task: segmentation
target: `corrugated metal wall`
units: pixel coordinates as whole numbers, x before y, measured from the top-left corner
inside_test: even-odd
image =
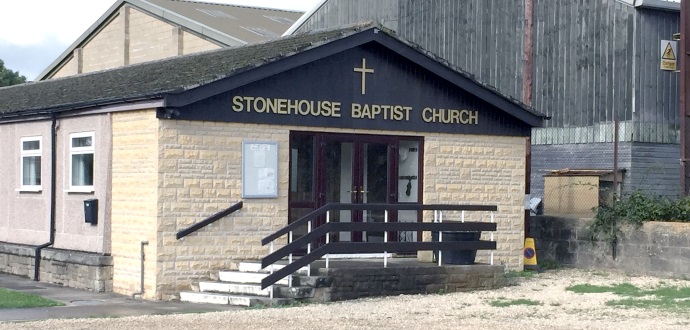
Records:
[[[632,75],[634,47],[633,41],[635,8],[612,0],[535,0],[535,62],[534,107],[539,111],[553,118],[545,124],[546,129],[535,130],[534,144],[555,144],[609,142],[613,141],[613,121],[616,115],[621,122],[632,119]]]
[[[400,20],[398,33],[403,37],[444,58],[452,64],[473,75],[481,82],[495,87],[503,93],[517,99],[522,99],[522,62],[524,9],[521,1],[489,0],[400,0]]]
[[[363,21],[378,20],[385,26],[393,30],[398,30],[398,16],[399,0],[329,0],[311,17],[296,31],[296,33],[329,28],[334,28]]]
[[[534,72],[533,105],[536,110],[552,117],[545,128],[534,130],[533,144],[555,144],[613,142],[613,122],[616,115],[620,123],[619,140],[659,143],[678,143],[678,74],[659,69],[661,39],[669,39],[679,28],[679,12],[636,8],[616,0],[534,0]],[[473,75],[481,82],[495,87],[503,93],[517,99],[522,99],[524,1],[481,0],[330,0],[299,30],[308,30],[339,26],[369,19],[384,20],[403,37],[446,59],[452,64]]]
[[[636,55],[636,74],[635,115],[634,140],[641,142],[670,143],[679,143],[680,139],[679,132],[679,91],[680,77],[676,72],[660,70],[661,40],[671,40],[673,33],[679,32],[680,24],[680,16],[677,12],[642,9],[638,11],[636,42],[638,51]]]

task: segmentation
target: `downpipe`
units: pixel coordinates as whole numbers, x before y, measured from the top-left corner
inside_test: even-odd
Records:
[[[144,285],[144,278],[145,272],[144,274],[145,266],[145,254],[144,247],[150,243],[147,241],[141,241],[140,244],[140,291],[133,294],[132,295],[132,299],[136,299],[136,296],[140,296],[140,297],[144,294],[145,290]]]
[[[49,242],[43,244],[36,247],[35,251],[34,270],[34,281],[39,281],[41,255],[42,249],[53,245],[55,240],[56,220],[56,150],[57,118],[55,114],[52,114],[51,135],[51,180],[50,203],[50,235]]]

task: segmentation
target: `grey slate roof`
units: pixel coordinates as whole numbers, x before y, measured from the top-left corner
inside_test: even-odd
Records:
[[[82,109],[108,105],[120,105],[132,102],[154,99],[160,100],[187,92],[197,91],[221,80],[231,79],[235,76],[277,61],[299,55],[308,50],[326,46],[338,40],[365,35],[364,32],[376,29],[371,35],[386,35],[395,40],[402,46],[409,46],[413,52],[430,61],[446,67],[446,71],[458,76],[474,89],[483,90],[483,99],[508,111],[521,118],[525,118],[536,127],[545,117],[520,102],[501,93],[493,87],[481,83],[473,77],[418,46],[399,38],[392,32],[377,24],[362,23],[339,29],[318,31],[286,37],[267,42],[175,57],[97,72],[62,78],[0,88],[0,119]]]
[[[302,16],[303,12],[220,4],[195,1],[173,0],[116,0],[112,6],[52,63],[40,73],[36,80],[42,80],[51,75],[60,65],[71,57],[75,49],[83,46],[96,33],[116,15],[122,6],[128,5],[175,25],[198,34],[224,47],[231,47],[270,40],[280,36],[296,21]]]
[[[0,118],[12,113],[48,111],[73,109],[88,105],[109,104],[160,97],[164,94],[179,92],[211,82],[322,44],[331,40],[341,38],[371,26],[366,24],[342,29],[325,31],[278,39],[274,41],[175,57],[103,71],[0,88]]]

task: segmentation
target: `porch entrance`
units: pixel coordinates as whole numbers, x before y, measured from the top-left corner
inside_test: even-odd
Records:
[[[378,203],[394,204],[399,203],[421,203],[421,166],[422,162],[421,138],[393,136],[336,134],[307,132],[292,132],[290,143],[290,173],[289,222],[295,221],[317,208],[329,203],[351,203],[355,204]],[[384,211],[358,211],[343,210],[330,213],[329,222],[384,222]],[[383,242],[383,232],[343,232],[331,237],[331,241],[362,242]],[[416,222],[421,220],[419,212],[415,211],[388,212],[388,222],[404,221]],[[421,238],[414,232],[403,232],[395,235],[389,235],[389,241],[416,241]],[[295,232],[296,238],[306,233],[307,227]],[[317,226],[326,222],[325,216],[317,221]]]

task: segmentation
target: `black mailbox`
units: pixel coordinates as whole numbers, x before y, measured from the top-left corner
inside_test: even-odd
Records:
[[[98,220],[98,200],[96,199],[90,199],[88,200],[84,200],[84,202],[85,222],[93,225],[97,224]]]

